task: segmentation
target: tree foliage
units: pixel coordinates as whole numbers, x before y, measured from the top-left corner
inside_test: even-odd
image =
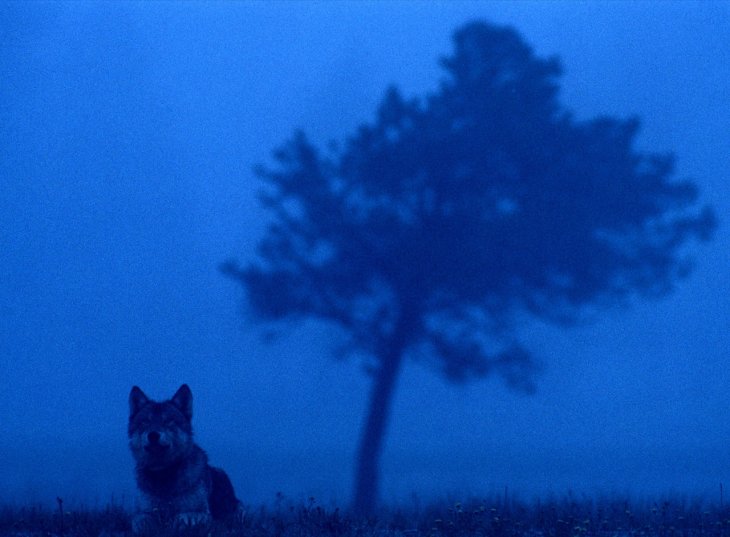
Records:
[[[256,170],[270,187],[262,199],[275,218],[259,249],[259,259],[242,270],[227,266],[244,281],[252,307],[265,319],[319,317],[345,327],[357,347],[379,356],[399,313],[406,308],[419,319],[409,339],[438,358],[445,373],[455,380],[500,369],[511,383],[521,385],[525,376],[514,370],[518,364],[529,365],[529,356],[519,346],[491,356],[485,349],[484,336],[505,335],[511,315],[520,310],[552,320],[571,320],[581,307],[636,293],[663,295],[689,267],[681,247],[691,237],[708,238],[714,222],[711,210],[694,211],[698,191],[692,182],[673,180],[673,156],[643,153],[634,148],[639,121],[603,117],[580,123],[558,102],[559,61],[537,58],[514,30],[474,22],[455,34],[455,53],[442,61],[446,74],[438,91],[421,100],[405,100],[395,88],[388,89],[373,124],[362,126],[341,150],[322,155],[300,131],[275,156],[278,166]]]

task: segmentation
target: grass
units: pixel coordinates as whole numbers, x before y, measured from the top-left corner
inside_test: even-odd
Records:
[[[307,537],[322,536],[347,537],[467,537],[730,537],[730,509],[698,500],[681,499],[632,501],[614,498],[592,499],[588,498],[574,499],[569,495],[563,498],[528,503],[506,498],[472,499],[464,502],[444,501],[421,506],[417,504],[407,507],[383,509],[377,516],[362,518],[355,517],[337,508],[325,508],[312,499],[305,503],[296,503],[279,496],[273,505],[254,508],[247,506],[245,514],[231,523],[189,527],[171,527],[163,522],[146,532],[143,536],[168,537],[176,536],[189,537]],[[38,507],[0,507],[0,535],[10,537],[116,537],[131,536],[131,513],[114,503],[102,509],[86,509],[67,511],[59,499],[57,509]]]

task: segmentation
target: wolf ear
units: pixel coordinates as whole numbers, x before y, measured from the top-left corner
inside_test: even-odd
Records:
[[[192,417],[192,393],[187,384],[183,384],[177,391],[170,401],[185,415],[185,417],[190,421]]]
[[[145,404],[149,402],[149,398],[145,395],[141,389],[134,385],[129,395],[130,417],[134,416]]]

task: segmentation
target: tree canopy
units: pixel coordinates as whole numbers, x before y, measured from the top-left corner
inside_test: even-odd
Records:
[[[312,316],[336,322],[351,333],[358,347],[377,354],[401,309],[410,309],[421,321],[415,333],[442,359],[444,371],[453,378],[485,373],[501,359],[490,358],[471,340],[479,334],[499,332],[510,314],[519,309],[554,320],[569,320],[580,307],[637,292],[652,295],[663,294],[690,268],[681,246],[691,237],[708,238],[715,219],[709,209],[696,211],[697,188],[692,182],[673,180],[674,156],[642,153],[635,148],[638,120],[603,117],[579,123],[558,102],[559,61],[537,58],[514,30],[474,22],[455,34],[455,53],[441,62],[447,74],[438,91],[421,100],[405,100],[395,88],[388,89],[373,124],[362,126],[341,150],[322,155],[300,131],[275,154],[277,169],[259,168],[256,173],[271,186],[262,199],[276,218],[259,249],[260,258],[240,272],[254,310],[265,319]]]

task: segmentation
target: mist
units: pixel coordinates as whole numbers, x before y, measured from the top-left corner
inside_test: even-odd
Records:
[[[452,32],[471,20],[513,26],[542,58],[557,54],[564,68],[560,98],[579,117],[639,115],[641,148],[677,154],[676,177],[692,179],[720,219],[713,241],[692,246],[693,272],[661,300],[631,300],[627,307],[598,311],[568,329],[533,321],[520,326],[520,338],[544,366],[534,395],[517,395],[495,377],[454,387],[417,360],[404,363],[382,452],[382,497],[385,502],[499,493],[507,489],[528,498],[565,493],[716,496],[730,475],[727,349],[730,345],[730,237],[723,218],[730,209],[730,129],[729,3],[655,2],[491,2],[1,3],[0,8],[0,373],[0,461],[0,503],[53,502],[57,496],[88,504],[134,499],[133,461],[127,446],[128,394],[134,384],[156,399],[168,399],[183,382],[192,387],[195,436],[214,464],[225,468],[245,504],[271,503],[277,493],[341,504],[349,500],[356,449],[371,384],[359,361],[334,359],[343,334],[316,322],[281,328],[273,340],[246,315],[242,290],[218,270],[225,259],[252,260],[270,217],[257,199],[261,184],[252,170],[299,127],[320,145],[344,139],[372,118],[388,86],[395,83],[406,96],[422,96],[437,87],[441,76],[438,60],[450,51]]]

